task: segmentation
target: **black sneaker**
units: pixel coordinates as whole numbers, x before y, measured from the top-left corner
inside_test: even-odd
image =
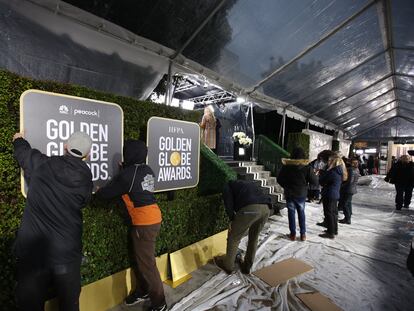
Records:
[[[319,237],[333,239],[336,237],[334,235],[327,233],[323,233],[325,234],[319,234]]]
[[[349,224],[350,226],[351,222],[351,221],[344,218],[345,219],[341,219],[337,222],[339,223],[344,224]]]
[[[229,270],[226,268],[224,266],[221,256],[217,256],[213,258],[213,262],[215,265],[226,273],[230,275],[234,271]]]
[[[243,274],[250,274],[250,267],[247,267],[247,266],[244,261],[243,259],[239,258],[238,263],[240,270]]]
[[[328,232],[327,228],[325,231],[324,229],[324,233],[328,233]],[[335,233],[334,231],[334,235],[338,235],[338,234],[337,230]]]
[[[167,304],[164,304],[164,305],[157,307],[152,307],[151,306],[150,311],[163,311],[168,310]]]
[[[149,299],[149,295],[147,294],[139,296],[137,292],[133,292],[125,299],[124,304],[127,306],[131,306],[137,304],[146,300]]]

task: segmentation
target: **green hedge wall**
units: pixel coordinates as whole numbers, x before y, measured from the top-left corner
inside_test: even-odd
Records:
[[[338,140],[333,140],[332,143],[332,151],[339,151],[340,147],[340,141]],[[348,155],[343,155],[346,156]]]
[[[274,142],[269,138],[263,135],[259,135],[256,137],[257,153],[258,163],[265,166],[266,169],[271,171],[272,176],[277,176],[282,166],[282,158],[289,158],[290,154],[285,150]]]
[[[25,201],[20,192],[20,180],[19,169],[12,155],[11,136],[19,130],[19,99],[22,92],[28,89],[36,89],[118,103],[124,111],[124,139],[145,137],[147,121],[152,115],[197,122],[201,117],[200,112],[187,112],[179,109],[100,92],[77,86],[52,82],[30,80],[5,71],[0,71],[0,239],[0,265],[1,269],[0,282],[0,309],[9,310],[15,309],[13,294],[15,285],[14,268],[14,259],[11,253],[12,244],[23,212]],[[200,183],[196,188],[175,191],[174,200],[168,201],[166,194],[156,194],[163,216],[163,223],[157,245],[157,255],[174,251],[226,229],[228,223],[222,203],[220,192],[225,181],[236,177],[208,148],[201,147]],[[83,241],[84,263],[82,267],[82,285],[87,284],[124,269],[130,266],[127,241],[129,217],[120,201],[104,202],[93,200],[84,210],[84,228]]]
[[[295,147],[302,147],[305,153],[306,158],[308,159],[309,157],[310,140],[310,136],[308,134],[302,133],[289,133],[288,136],[288,141],[287,150],[289,153],[293,153],[292,152]]]

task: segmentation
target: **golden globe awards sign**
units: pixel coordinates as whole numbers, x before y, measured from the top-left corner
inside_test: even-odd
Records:
[[[118,172],[119,164],[122,160],[123,134],[123,112],[120,106],[112,103],[65,95],[34,90],[28,90],[21,95],[20,102],[20,127],[31,146],[50,156],[57,156],[65,154],[64,145],[72,133],[78,131],[86,132],[91,138],[93,143],[90,154],[86,162],[91,170],[95,191],[97,186],[102,186],[106,183]],[[22,192],[26,194],[26,189],[22,182]]]
[[[147,163],[153,170],[155,174],[155,192],[194,187],[198,184],[199,176],[200,133],[200,129],[198,123],[155,117],[149,119],[147,127],[147,138],[148,152]]]

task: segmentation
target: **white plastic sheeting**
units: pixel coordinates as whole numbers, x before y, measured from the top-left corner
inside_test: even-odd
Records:
[[[46,1],[0,0],[0,67],[22,75],[34,78],[76,84],[104,91],[143,99],[147,98],[156,86],[164,73],[168,71],[168,58],[164,55],[173,51],[146,39],[141,38],[122,28],[93,15],[78,9],[61,1]]]
[[[406,137],[407,139],[414,137],[413,122],[400,117],[396,117],[375,128],[370,131],[359,136],[358,139],[365,140],[363,139],[370,140],[378,140],[379,137],[381,137],[385,140],[392,140],[396,137],[400,137],[402,139]],[[403,103],[404,107],[411,104]]]
[[[339,150],[343,156],[348,157],[350,149],[351,141],[341,139],[340,141],[339,139]]]
[[[325,150],[331,150],[332,148],[332,143],[333,137],[322,133],[306,129],[305,129],[301,132],[307,134],[311,137],[310,138],[309,159],[312,160],[316,159],[318,154],[322,151]]]
[[[393,186],[384,182],[381,176],[372,176],[372,187],[358,187],[359,194],[354,196],[352,225],[339,225],[339,234],[335,240],[326,240],[317,236],[324,229],[314,224],[322,219],[322,206],[315,204],[307,204],[306,209],[307,232],[308,240],[304,242],[292,242],[284,237],[288,230],[286,210],[282,211],[283,217],[273,215],[262,232],[253,271],[290,257],[301,259],[314,267],[314,271],[303,275],[274,288],[252,275],[247,276],[237,272],[229,276],[222,272],[214,276],[202,286],[173,306],[172,311],[231,310],[307,310],[294,294],[317,290],[328,297],[344,310],[373,310],[377,311],[402,310],[413,310],[414,302],[414,279],[406,268],[405,263],[409,250],[409,243],[414,233],[414,213],[412,209],[395,212]],[[245,250],[247,238],[242,240],[240,248]]]

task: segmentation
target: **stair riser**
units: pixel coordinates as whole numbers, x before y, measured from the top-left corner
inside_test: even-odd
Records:
[[[229,165],[237,174],[238,179],[245,180],[253,181],[259,186],[260,186],[263,193],[270,195],[271,200],[272,204],[276,204],[277,208],[284,208],[285,204],[283,192],[283,188],[277,183],[276,177],[271,176],[270,172],[265,170],[265,168],[263,165],[259,165],[255,162],[246,162],[230,161],[226,161],[227,165]]]

